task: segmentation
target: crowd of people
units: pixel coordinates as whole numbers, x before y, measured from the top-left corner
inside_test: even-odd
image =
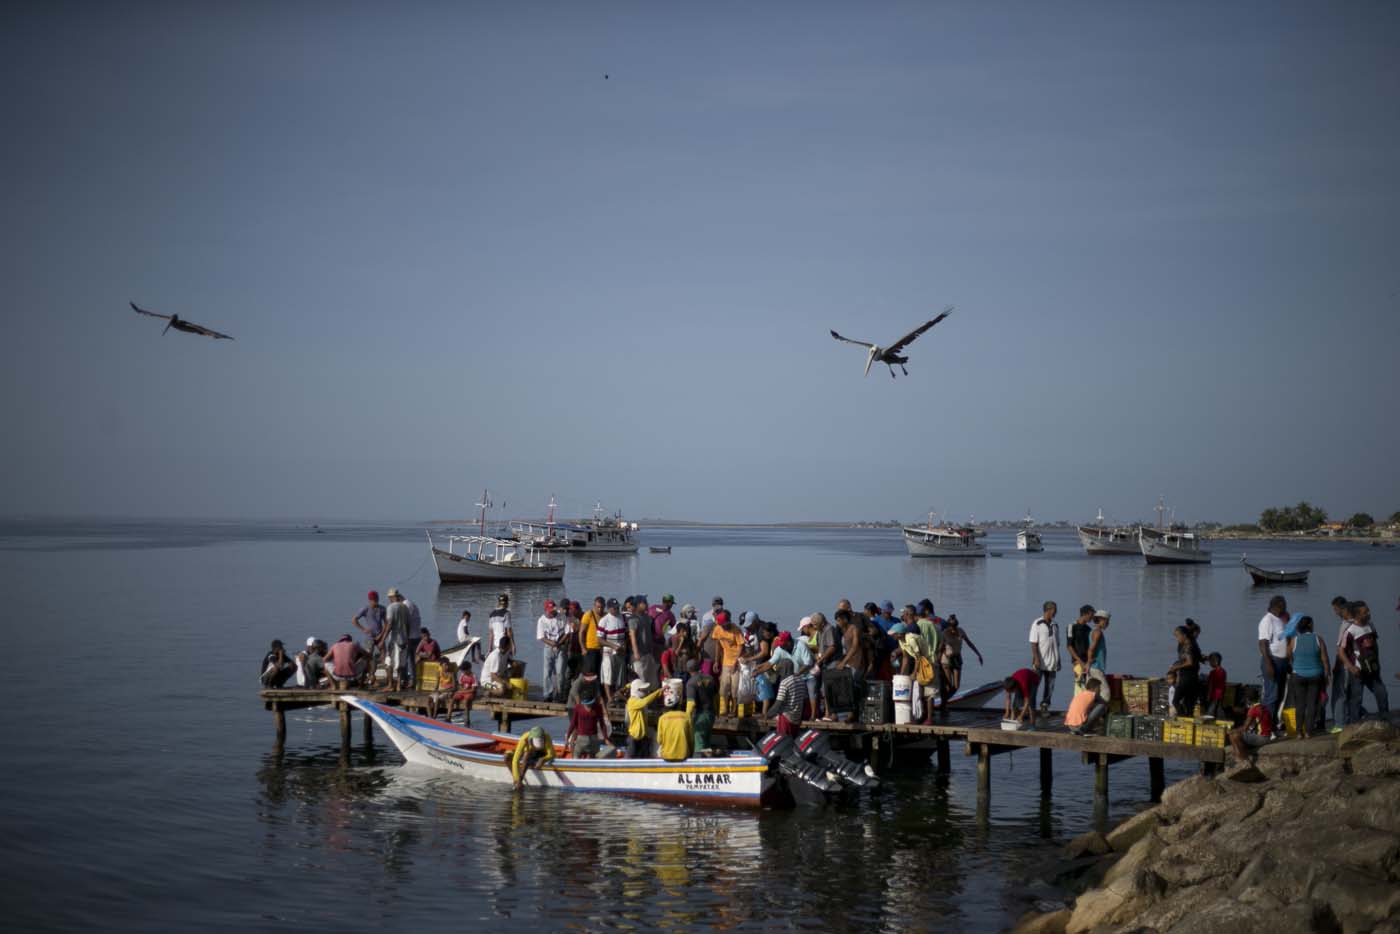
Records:
[[[955,615],[939,616],[929,598],[897,608],[891,601],[867,602],[859,609],[843,598],[829,617],[818,611],[804,617],[788,632],[750,610],[735,617],[718,595],[704,614],[666,594],[655,604],[644,595],[593,599],[588,607],[564,597],[545,601],[533,635],[543,655],[543,701],[565,704],[570,726],[564,743],[575,757],[594,756],[612,735],[614,720],[626,727],[628,755],[649,756],[655,741],[663,758],[680,758],[709,749],[715,717],[756,715],[773,721],[779,731],[794,732],[802,720],[857,720],[871,682],[907,678],[914,722],[933,723],[961,688],[965,653],[986,661]],[[338,689],[381,687],[392,690],[414,688],[418,661],[439,662],[442,680],[430,698],[430,714],[469,717],[478,692],[501,697],[523,672],[508,594],[499,595],[482,638],[473,638],[470,611],[461,612],[450,662],[409,599],[392,587],[381,605],[376,591],[350,620],[362,638],[346,633],[330,645],[314,637],[293,657],[275,640],[262,665],[263,685]],[[1366,603],[1337,597],[1332,607],[1342,626],[1332,652],[1305,613],[1288,614],[1286,598],[1275,596],[1259,625],[1262,694],[1245,715],[1236,743],[1243,749],[1281,736],[1280,710],[1296,706],[1300,734],[1324,730],[1329,703],[1336,723],[1351,723],[1362,717],[1362,692],[1370,691],[1382,716],[1388,712],[1388,696],[1380,672],[1378,640]],[[1075,676],[1064,724],[1075,733],[1095,730],[1110,706],[1109,611],[1084,604],[1062,640],[1056,602],[1046,601],[1029,631],[1030,664],[1003,678],[1004,718],[1029,724],[1048,714],[1059,671],[1067,660]],[[1166,671],[1170,706],[1178,716],[1222,716],[1227,676],[1220,653],[1200,651],[1201,626],[1190,618],[1174,630],[1177,654]],[[646,711],[659,701],[663,711],[654,733],[647,726]]]

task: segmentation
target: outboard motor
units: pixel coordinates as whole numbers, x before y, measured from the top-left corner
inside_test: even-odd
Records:
[[[880,783],[870,767],[853,761],[832,747],[828,736],[819,730],[808,730],[799,735],[795,743],[797,749],[803,758],[820,766],[837,777],[844,783],[857,788],[875,788]]]
[[[792,738],[774,731],[764,736],[757,744],[758,751],[777,765],[779,771],[786,781],[789,793],[796,799],[819,797],[824,798],[840,794],[845,789],[843,783],[818,764],[803,757]]]

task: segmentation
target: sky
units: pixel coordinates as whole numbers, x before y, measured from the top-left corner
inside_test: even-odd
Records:
[[[0,214],[0,272],[7,286],[0,513],[11,515],[430,518],[467,516],[486,487],[504,515],[541,515],[552,493],[569,516],[602,504],[630,515],[714,520],[913,519],[935,509],[954,517],[1146,518],[1161,495],[1183,520],[1251,521],[1265,507],[1307,499],[1338,516],[1399,510],[1400,272],[1396,220],[1400,215],[1400,6],[1387,3],[999,3],[75,4],[7,3],[0,32],[6,207]],[[909,375],[895,380],[827,331],[887,344],[949,304],[955,313],[910,347]],[[233,334],[232,343],[179,334],[129,311],[128,300]]]

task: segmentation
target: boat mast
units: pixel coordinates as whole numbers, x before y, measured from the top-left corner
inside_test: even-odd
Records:
[[[1157,530],[1165,530],[1165,526],[1163,525],[1166,509],[1164,501],[1164,497],[1159,497],[1159,502],[1155,508],[1157,515]]]
[[[1103,527],[1105,520],[1101,507],[1099,507],[1098,512],[1096,519],[1097,524],[1099,527]]]
[[[554,514],[557,503],[554,494],[551,494],[551,498],[548,504],[547,531],[547,538],[552,540],[553,536],[554,522]]]
[[[479,524],[481,536],[485,537],[485,517],[486,511],[492,504],[489,497],[489,490],[484,489],[481,501],[476,504],[480,509],[480,515]]]

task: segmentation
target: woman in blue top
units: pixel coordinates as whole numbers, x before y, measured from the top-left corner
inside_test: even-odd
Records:
[[[1106,631],[1110,623],[1111,615],[1107,610],[1099,609],[1093,615],[1094,628],[1091,634],[1088,651],[1089,657],[1089,674],[1100,682],[1100,696],[1106,703],[1111,701],[1111,687],[1106,673],[1107,657],[1107,648]]]
[[[1324,713],[1324,708],[1319,702],[1320,693],[1328,684],[1329,661],[1324,640],[1313,632],[1313,619],[1309,616],[1302,616],[1296,623],[1296,632],[1287,642],[1287,655],[1299,696],[1296,702],[1298,715],[1297,728],[1301,737],[1306,738],[1312,734],[1318,717]]]

